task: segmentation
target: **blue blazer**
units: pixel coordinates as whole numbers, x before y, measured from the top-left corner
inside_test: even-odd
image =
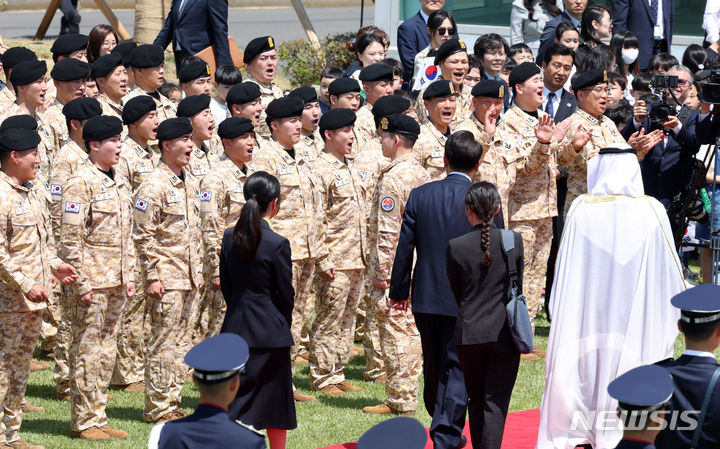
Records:
[[[191,56],[211,45],[215,46],[217,61],[217,65],[234,65],[229,52],[227,19],[228,15],[228,0],[186,0],[182,12],[179,11],[181,0],[173,0],[170,11],[162,29],[154,41],[154,44],[159,45],[164,49],[173,41],[173,51],[179,50],[183,56]]]
[[[714,372],[719,365],[717,361],[708,357],[683,355],[676,360],[670,359],[657,363],[669,371],[673,378],[675,388],[671,401],[671,410],[700,410],[708,384]],[[720,402],[720,382],[717,382],[705,419],[697,449],[720,448]],[[661,432],[656,439],[655,444],[660,449],[689,448],[692,440],[693,430],[682,430],[670,431],[666,429]],[[688,424],[678,420],[679,425],[687,427]],[[692,418],[698,420],[698,415],[693,413]]]
[[[540,45],[536,57],[536,65],[542,65],[544,55],[546,51],[554,42],[556,29],[561,22],[566,21],[572,23],[571,16],[564,10],[560,15],[548,21],[545,26],[540,41]]]
[[[653,45],[655,20],[651,18],[650,4],[648,0],[611,0],[611,6],[613,26],[613,34],[619,31],[629,30],[638,37],[639,45],[639,65],[641,70],[645,71],[653,54]],[[663,16],[663,32],[669,52],[673,33],[674,13],[674,0],[661,0],[662,4]]]
[[[448,281],[446,266],[446,249],[449,241],[469,232],[471,228],[465,212],[464,197],[472,183],[469,179],[459,174],[451,174],[445,179],[425,184],[412,190],[405,207],[400,237],[396,250],[391,279],[389,298],[397,300],[407,300],[410,292],[414,249],[418,258],[412,277],[412,312],[457,317],[458,307]]]
[[[427,25],[419,11],[417,14],[406,20],[398,27],[397,34],[397,43],[399,55],[404,69],[403,76],[405,83],[409,83],[413,73],[414,59],[417,53],[427,47],[431,43],[427,31]]]
[[[219,407],[208,404],[200,404],[192,415],[184,418],[167,422],[158,425],[161,433],[156,446],[151,435],[149,449],[192,449],[196,448],[213,449],[239,448],[248,449],[266,449],[265,440],[263,436],[229,419],[227,412]]]

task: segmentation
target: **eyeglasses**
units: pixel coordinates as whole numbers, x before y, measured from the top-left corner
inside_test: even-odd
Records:
[[[438,34],[441,35],[446,35],[446,34],[451,36],[455,34],[456,30],[457,29],[453,27],[449,28],[441,27],[437,29]]]
[[[610,93],[610,89],[611,88],[607,87],[598,86],[592,89],[586,89],[586,91],[591,91],[596,94],[600,95],[604,94],[608,94]]]

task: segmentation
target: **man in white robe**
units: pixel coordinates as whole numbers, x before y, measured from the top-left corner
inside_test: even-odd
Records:
[[[622,427],[614,413],[618,403],[607,394],[607,385],[619,375],[641,365],[650,364],[673,355],[679,312],[671,306],[670,299],[685,288],[680,263],[674,246],[669,221],[663,206],[652,197],[645,196],[639,164],[634,151],[629,148],[603,148],[598,156],[588,161],[588,194],[577,197],[569,210],[556,264],[556,277],[550,304],[552,321],[547,350],[545,387],[536,449],[565,449],[589,443],[595,449],[614,448],[622,437]]]

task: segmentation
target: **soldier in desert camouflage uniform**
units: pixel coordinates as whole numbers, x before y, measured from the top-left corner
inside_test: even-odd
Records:
[[[226,97],[226,104],[231,117],[247,118],[252,121],[255,130],[253,131],[255,142],[255,152],[259,150],[266,140],[259,134],[257,130],[260,124],[260,120],[265,109],[262,103],[260,88],[254,83],[245,82],[237,84],[230,89]]]
[[[293,261],[293,285],[295,292],[295,300],[292,318],[291,333],[296,344],[291,348],[291,360],[293,364],[300,349],[301,335],[308,330],[314,307],[308,300],[315,270],[316,259],[327,253],[326,245],[319,238],[318,234],[320,205],[317,192],[318,182],[310,164],[318,156],[303,150],[296,150],[295,146],[299,140],[303,102],[297,98],[274,99],[266,109],[268,125],[272,128],[272,138],[267,141],[267,145],[255,154],[252,163],[254,171],[264,171],[278,178],[281,188],[282,207],[272,221],[272,227],[279,234],[290,240]],[[305,401],[315,399],[295,391],[295,400]]]
[[[187,118],[176,118],[163,121],[158,128],[157,137],[161,147],[161,162],[138,190],[135,200],[133,237],[138,251],[138,260],[145,270],[145,315],[149,322],[150,331],[145,348],[145,409],[142,419],[147,422],[161,422],[187,415],[180,408],[181,392],[187,373],[182,357],[192,345],[192,328],[197,306],[197,293],[203,286],[201,259],[202,251],[197,180],[185,168],[190,161],[192,150],[192,126]]]
[[[381,119],[381,142],[384,155],[392,159],[391,163],[380,173],[368,231],[370,256],[369,260],[373,284],[371,296],[372,310],[378,323],[381,344],[387,378],[385,389],[388,399],[379,405],[364,408],[363,412],[372,414],[413,413],[417,408],[417,397],[422,366],[422,354],[420,337],[411,311],[390,307],[387,294],[394,256],[400,232],[402,212],[411,190],[430,181],[429,173],[419,164],[412,148],[420,132],[420,128],[413,118],[398,113]]]
[[[81,165],[73,176],[67,181],[63,196],[63,213],[58,246],[60,257],[77,268],[79,276],[69,295],[72,339],[70,349],[71,432],[73,436],[88,440],[104,440],[112,438],[125,438],[128,433],[109,427],[106,416],[107,392],[113,370],[117,345],[116,338],[126,297],[136,294],[133,274],[135,266],[135,250],[131,235],[132,191],[127,179],[116,173],[113,166],[118,162],[121,146],[122,121],[116,117],[100,116],[88,120],[83,130],[83,139],[88,145],[90,163]]]
[[[64,144],[68,137],[68,130],[65,118],[62,112],[64,105],[74,99],[83,97],[85,92],[85,82],[90,72],[90,68],[88,64],[73,58],[68,58],[57,62],[51,71],[51,75],[56,89],[56,96],[54,101],[44,112],[40,114],[52,133],[53,147],[55,153]]]
[[[294,96],[304,101],[304,107],[302,117],[301,116],[302,126],[300,140],[298,145],[307,148],[319,154],[323,151],[323,141],[318,130],[318,125],[321,114],[320,105],[316,89],[312,87],[302,86],[290,92],[287,96]]]
[[[387,64],[378,63],[369,65],[360,71],[359,78],[362,83],[364,91],[366,95],[366,102],[357,112],[356,133],[359,142],[363,142],[369,139],[375,132],[376,128],[372,111],[373,106],[378,99],[382,97],[393,93],[393,68]]]
[[[212,80],[209,65],[204,61],[193,58],[185,63],[178,72],[178,79],[180,86],[186,97],[205,94],[210,96],[212,88]]]
[[[341,108],[349,108],[357,113],[362,102],[361,90],[357,81],[351,78],[338,78],[332,82],[328,88],[330,103],[330,109]],[[362,136],[364,135],[354,128],[355,139],[353,143],[353,149],[351,153],[345,157],[352,160],[359,153],[361,148],[365,148],[367,143]]]
[[[186,168],[191,174],[201,180],[219,161],[219,154],[211,150],[206,142],[212,138],[215,127],[215,120],[210,107],[210,95],[202,94],[187,97],[180,101],[177,112],[178,117],[185,117],[189,118],[193,127],[193,150],[190,163]]]
[[[123,105],[132,98],[139,95],[149,95],[155,100],[157,107],[157,111],[158,117],[161,122],[165,120],[176,116],[176,109],[174,103],[158,91],[164,81],[164,53],[162,48],[156,45],[146,44],[137,47],[133,49],[129,57],[129,61],[133,71],[135,87],[126,94],[121,101]]]
[[[235,226],[245,200],[243,193],[243,185],[252,171],[249,166],[255,148],[254,127],[251,121],[246,118],[232,117],[222,121],[217,132],[224,145],[224,153],[219,162],[200,182],[200,209],[205,256],[203,266],[205,283],[198,311],[198,318],[195,330],[198,338],[202,340],[219,333],[225,316],[226,304],[220,288],[219,268],[222,237],[225,230]]]
[[[122,56],[118,53],[110,53],[95,60],[92,65],[90,77],[95,80],[99,91],[97,99],[101,104],[103,111],[103,115],[115,116],[121,119],[123,110],[122,101],[128,90],[128,74],[127,70],[124,66]]]
[[[445,144],[448,138],[453,131],[451,124],[455,115],[457,103],[457,97],[452,82],[445,80],[438,80],[428,85],[423,94],[423,101],[425,105],[425,109],[428,113],[428,120],[421,127],[420,136],[415,145],[415,150],[421,164],[428,172],[433,180],[439,180],[445,178],[444,155]]]
[[[40,333],[43,311],[49,300],[54,283],[53,276],[67,284],[74,282],[78,277],[74,267],[64,263],[56,256],[54,239],[51,232],[49,211],[47,207],[47,190],[42,183],[36,186],[31,181],[36,177],[36,167],[39,162],[37,147],[41,140],[37,132],[31,129],[12,128],[6,127],[0,133],[0,233],[3,237],[0,253],[0,401],[4,405],[0,410],[0,447],[42,449],[42,446],[30,445],[19,437],[22,414],[20,409],[29,375],[32,354]]]
[[[13,86],[10,80],[10,76],[12,71],[17,64],[23,61],[30,61],[37,60],[36,54],[31,50],[24,47],[13,47],[6,50],[0,57],[0,61],[2,64],[2,69],[5,75],[5,86],[0,91],[0,111],[5,111],[16,101],[16,95]]]
[[[246,65],[247,76],[245,82],[253,83],[259,86],[261,93],[261,103],[266,108],[272,100],[282,98],[284,95],[282,90],[272,82],[277,74],[278,58],[273,38],[269,35],[252,39],[247,45],[243,56],[243,60]],[[256,130],[262,137],[267,138],[270,136],[270,130],[266,122],[266,115],[264,110],[262,111],[259,123],[255,125],[257,129]]]
[[[328,249],[328,255],[318,260],[315,279],[316,293],[316,314],[311,332],[310,353],[310,376],[311,388],[330,395],[344,395],[344,391],[363,391],[345,379],[344,370],[350,358],[353,345],[353,325],[357,304],[360,297],[365,266],[366,206],[362,181],[358,173],[348,167],[345,155],[351,152],[354,139],[353,126],[356,116],[351,109],[330,109],[320,120],[319,127],[325,142],[325,149],[312,166],[318,178],[323,220],[319,238],[324,239]]]
[[[129,133],[123,140],[119,163],[115,166],[116,172],[128,179],[131,191],[135,194],[143,182],[147,180],[159,163],[160,152],[147,142],[156,139],[158,121],[155,101],[148,96],[141,95],[129,100],[124,107],[122,114],[123,122]],[[117,341],[117,357],[111,383],[127,392],[141,393],[145,391],[143,343],[148,331],[144,324],[145,284],[144,267],[136,263],[134,276],[136,287],[136,294],[126,300]]]

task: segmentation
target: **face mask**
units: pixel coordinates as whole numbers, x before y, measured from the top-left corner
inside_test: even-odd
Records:
[[[636,61],[639,55],[639,49],[635,48],[630,48],[632,49],[623,49],[621,53],[622,59],[625,64],[631,64]]]

